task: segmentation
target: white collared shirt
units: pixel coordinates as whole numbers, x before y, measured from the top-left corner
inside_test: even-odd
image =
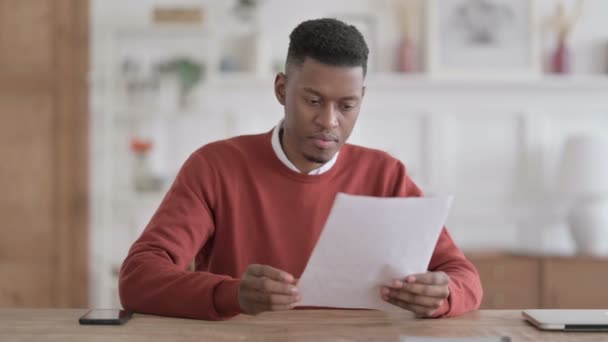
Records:
[[[288,159],[281,145],[280,140],[279,133],[282,128],[283,121],[282,119],[274,129],[273,129],[271,141],[273,149],[275,153],[279,159],[284,164],[290,169],[296,172],[300,173],[296,166]],[[330,160],[318,168],[313,170],[308,173],[308,175],[319,175],[331,169],[335,163],[337,159],[339,152],[339,150]]]

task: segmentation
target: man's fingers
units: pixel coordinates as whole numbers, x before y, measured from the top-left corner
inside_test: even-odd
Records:
[[[264,304],[269,307],[280,305],[284,305],[288,306],[296,303],[300,301],[301,297],[298,295],[288,296],[290,295],[280,295],[263,293],[258,292],[254,296],[253,300],[260,304]]]
[[[254,290],[265,293],[273,293],[278,294],[291,295],[299,293],[298,288],[292,285],[284,283],[278,282],[268,278],[261,277],[257,278],[251,278],[246,280]]]
[[[431,317],[435,313],[437,309],[427,307],[409,303],[404,302],[393,298],[389,298],[388,302],[392,304],[415,313],[419,317]]]
[[[446,273],[442,272],[428,272],[424,273],[411,275],[406,277],[404,283],[416,283],[430,285],[447,285],[449,282],[449,277]]]
[[[418,295],[405,291],[392,289],[388,295],[389,298],[393,298],[409,304],[413,304],[430,308],[436,309],[440,307],[443,301],[442,298],[431,297]]]
[[[294,304],[300,301],[301,299],[300,294],[288,296],[290,295],[280,295],[272,294],[273,295],[270,295],[272,304],[275,305],[289,305]]]
[[[239,288],[238,297],[240,308],[245,313],[255,315],[265,311],[269,311],[288,310],[293,308],[300,299],[299,291],[294,282],[294,277],[288,273],[266,265],[258,265],[254,264],[249,266],[243,275]]]
[[[265,265],[252,264],[248,267],[247,272],[252,275],[258,277],[266,277],[278,281],[292,283],[294,282],[294,277],[290,274],[281,270]]]
[[[255,305],[258,309],[259,312],[273,310],[273,311],[284,310],[288,310],[293,308],[302,298],[298,295],[291,296],[283,295],[275,295],[257,291],[253,291],[247,295],[248,299],[251,303],[255,303]]]
[[[276,281],[272,279],[264,277],[254,277],[252,278],[244,279],[248,286],[260,292],[280,294],[289,295],[297,294],[299,292],[298,288],[293,285]]]
[[[430,297],[442,298],[447,298],[449,294],[449,288],[445,285],[428,285],[416,283],[404,283],[401,290],[406,291],[413,294]]]
[[[270,311],[289,310],[294,308],[301,299],[299,295],[292,296],[280,295],[272,295],[267,293],[251,290],[242,294],[239,303],[244,313],[255,315],[265,311]],[[242,303],[247,303],[245,308]]]

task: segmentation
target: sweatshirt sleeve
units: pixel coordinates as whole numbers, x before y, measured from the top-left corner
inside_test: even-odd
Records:
[[[446,228],[444,227],[441,232],[429,264],[428,270],[433,272],[440,271],[444,272],[449,276],[450,280],[448,285],[450,293],[449,297],[439,309],[435,312],[434,317],[456,316],[479,308],[483,296],[483,292],[479,275],[473,264],[465,257],[463,253],[454,242]],[[403,165],[398,161],[398,175],[395,188],[398,196],[419,197],[423,195],[422,192],[408,176]]]
[[[199,319],[220,320],[232,317],[240,313],[240,307],[237,300],[239,280],[227,276],[214,274],[207,272],[190,272],[186,270],[187,266],[214,233],[213,209],[215,204],[216,176],[213,169],[204,157],[203,151],[199,150],[189,157],[181,169],[171,187],[140,237],[135,241],[121,267],[119,278],[119,292],[121,303],[125,309],[140,313]]]

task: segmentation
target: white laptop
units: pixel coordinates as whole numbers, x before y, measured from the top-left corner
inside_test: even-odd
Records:
[[[602,310],[593,310],[547,309],[536,309],[532,310],[523,310],[522,315],[525,319],[538,328],[544,330],[582,331],[608,331],[608,309]]]

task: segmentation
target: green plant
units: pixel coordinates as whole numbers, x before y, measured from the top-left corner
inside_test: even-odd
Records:
[[[174,73],[178,80],[180,87],[180,93],[183,101],[196,85],[200,82],[204,75],[204,66],[200,63],[191,60],[191,59],[183,57],[179,57],[160,64],[159,68],[160,74]]]

